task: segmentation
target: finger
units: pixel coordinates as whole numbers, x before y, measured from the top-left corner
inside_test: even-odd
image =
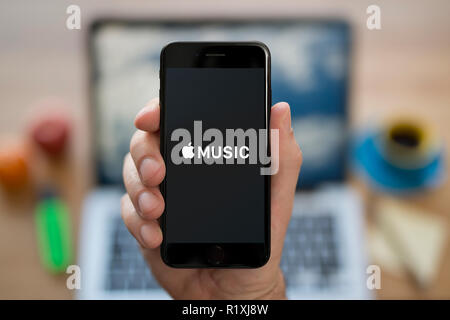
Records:
[[[124,161],[123,172],[124,185],[137,213],[144,219],[151,220],[159,218],[164,210],[164,200],[158,187],[149,188],[143,185],[139,176],[136,168],[130,154],[127,154]]]
[[[159,130],[160,118],[160,112],[159,99],[155,98],[148,102],[144,108],[138,113],[135,119],[135,125],[138,129],[149,132],[156,132]]]
[[[271,203],[272,251],[277,255],[281,256],[281,250],[283,246],[284,238],[292,211],[292,207],[299,173],[302,160],[302,153],[295,139],[291,125],[291,118],[289,105],[284,102],[280,102],[272,107],[270,123],[271,129],[279,129],[279,165],[278,172],[271,177]]]
[[[125,194],[121,200],[121,210],[122,218],[126,226],[130,232],[136,239],[142,247],[147,248],[155,248],[159,247],[162,241],[162,233],[159,225],[156,220],[147,221],[142,219],[135,210],[130,198],[128,194]]]
[[[160,152],[159,145],[159,134],[144,132],[146,131],[137,130],[131,139],[130,148],[130,153],[132,158],[139,173],[142,183],[146,186],[151,187],[158,186],[163,181],[165,174],[165,165]]]

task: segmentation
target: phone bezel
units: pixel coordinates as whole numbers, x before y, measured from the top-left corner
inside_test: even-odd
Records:
[[[270,51],[262,42],[171,42],[161,50],[160,67],[160,104],[161,108],[160,121],[160,141],[161,151],[164,161],[166,161],[166,135],[164,123],[166,112],[164,100],[165,92],[165,70],[170,67],[191,68],[259,68],[263,67],[265,71],[265,128],[269,128],[270,119],[271,97],[270,70]],[[169,266],[179,268],[257,268],[266,264],[270,256],[270,175],[264,177],[265,191],[264,200],[265,204],[265,218],[264,243],[168,243],[164,236],[166,232],[165,211],[159,220],[163,234],[163,241],[161,245],[161,258]],[[161,183],[160,188],[164,198],[166,194],[166,179]],[[266,142],[270,146],[270,139]]]

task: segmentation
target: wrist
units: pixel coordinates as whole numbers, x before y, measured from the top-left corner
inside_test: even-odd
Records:
[[[279,268],[277,273],[277,277],[275,282],[271,290],[261,297],[261,299],[274,300],[285,300],[287,299],[286,292],[286,288],[284,278],[284,276],[280,268]]]

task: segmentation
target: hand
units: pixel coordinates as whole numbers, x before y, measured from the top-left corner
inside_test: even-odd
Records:
[[[265,266],[255,269],[178,269],[169,267],[162,262],[159,249],[163,235],[157,220],[164,211],[164,200],[159,190],[159,185],[165,177],[165,166],[160,151],[160,135],[159,131],[160,113],[159,100],[153,99],[137,115],[134,125],[138,128],[131,140],[130,152],[124,159],[123,176],[127,193],[122,198],[122,216],[126,226],[139,243],[144,256],[158,282],[174,299],[286,299],[284,278],[280,266],[280,262],[285,235],[292,210],[296,184],[302,160],[302,155],[293,135],[289,105],[283,102],[277,104],[272,107],[270,125],[271,129],[279,129],[279,172],[271,178],[271,257]]]

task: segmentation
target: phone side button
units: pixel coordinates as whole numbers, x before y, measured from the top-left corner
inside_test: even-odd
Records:
[[[207,258],[209,263],[215,265],[217,265],[223,262],[224,258],[224,252],[223,248],[217,245],[212,245],[214,246],[209,247],[207,253]]]

